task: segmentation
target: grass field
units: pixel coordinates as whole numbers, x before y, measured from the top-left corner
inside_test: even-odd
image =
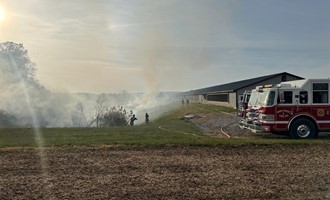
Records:
[[[37,130],[37,134],[34,129],[0,129],[0,199],[330,199],[330,144],[329,136],[314,140],[294,140],[283,137],[273,137],[268,134],[250,137],[242,136],[236,138],[216,137],[201,132],[193,123],[181,120],[182,116],[189,114],[209,114],[213,116],[220,116],[223,122],[226,115],[213,115],[217,112],[233,112],[233,110],[224,107],[194,104],[190,106],[185,106],[167,113],[160,118],[147,125],[106,128],[54,128]],[[45,148],[37,148],[35,135],[41,135]]]
[[[190,145],[203,146],[228,145],[255,144],[267,144],[280,143],[284,144],[303,143],[327,143],[330,141],[321,139],[315,140],[298,140],[266,138],[249,139],[245,138],[237,139],[229,139],[213,137],[202,133],[197,127],[190,123],[180,119],[184,115],[196,113],[201,113],[208,114],[214,112],[235,112],[230,108],[212,105],[192,104],[189,106],[184,106],[174,111],[170,111],[161,117],[153,121],[147,125],[128,126],[122,127],[100,128],[44,128],[37,130],[40,134],[43,141],[41,146],[49,147],[56,146],[113,145],[143,145],[152,146],[175,145]],[[25,129],[0,129],[0,148],[7,147],[34,147],[38,146],[36,142],[36,130],[31,128]]]

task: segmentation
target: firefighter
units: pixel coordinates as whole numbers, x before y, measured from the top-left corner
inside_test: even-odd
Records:
[[[149,116],[147,112],[145,115],[145,123],[148,124],[149,122]]]
[[[135,114],[133,114],[129,121],[130,125],[133,126],[134,126],[134,121],[138,119],[135,117]]]

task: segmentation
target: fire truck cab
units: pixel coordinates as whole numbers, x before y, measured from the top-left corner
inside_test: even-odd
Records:
[[[255,89],[251,91],[251,96],[249,102],[249,106],[245,118],[243,117],[239,123],[240,127],[248,129],[255,133],[266,132],[270,132],[274,133],[279,132],[283,132],[288,133],[291,138],[316,138],[321,131],[330,131],[330,95],[329,91],[330,83],[330,79],[305,79],[303,80],[289,81],[274,85],[259,86]]]

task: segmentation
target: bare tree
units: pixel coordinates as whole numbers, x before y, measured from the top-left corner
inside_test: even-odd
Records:
[[[5,83],[13,83],[21,81],[22,79],[25,81],[32,81],[37,83],[36,79],[35,78],[36,66],[31,60],[28,54],[28,52],[21,43],[19,44],[12,42],[3,42],[5,43],[0,43],[0,58],[1,62],[0,69],[2,73],[1,73],[4,77]]]
[[[113,108],[115,109],[111,109],[109,110],[101,116],[100,117],[100,125],[103,127],[120,126],[126,126],[127,124],[127,118],[124,112],[120,110],[117,110],[114,106]]]
[[[93,118],[89,124],[89,128],[90,127],[94,125],[97,127],[104,127],[119,126],[123,126],[127,125],[127,122],[128,116],[125,109],[121,106],[118,106],[118,108],[114,106],[110,107],[107,103],[107,98],[106,94],[100,94],[96,100],[95,109],[95,113]]]
[[[40,106],[40,102],[47,102],[47,98],[49,93],[35,78],[36,66],[31,60],[26,49],[24,48],[23,44],[19,44],[12,42],[4,42],[0,44],[0,90],[7,95],[2,98],[2,106],[1,108],[18,119],[19,125],[26,124],[34,124],[34,126],[47,126],[48,122],[44,115],[44,109]]]
[[[107,107],[106,102],[106,98],[105,94],[102,94],[98,96],[96,100],[95,109],[95,113],[93,118],[89,124],[89,127],[91,127],[94,123],[96,127],[99,127],[100,123],[100,118],[102,115],[102,113],[106,112]]]
[[[82,102],[77,102],[77,103],[74,108],[74,112],[73,110],[71,114],[72,119],[72,123],[74,127],[84,127],[88,126],[89,123],[87,121],[84,109],[84,106]]]

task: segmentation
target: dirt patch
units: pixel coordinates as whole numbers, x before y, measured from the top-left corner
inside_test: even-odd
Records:
[[[198,127],[206,134],[219,137],[227,137],[229,136],[233,138],[238,137],[254,137],[258,135],[251,132],[251,131],[239,128],[238,123],[241,118],[236,115],[234,114],[236,113],[229,113],[217,112],[219,113],[203,114],[196,114],[194,118],[190,120],[190,121]]]
[[[45,150],[44,168],[41,167],[39,154],[37,149],[0,149],[0,175],[1,179],[0,190],[0,199],[323,199],[330,198],[330,145],[314,145],[292,146],[286,145],[254,146],[192,147],[131,148],[90,147],[68,148],[54,148]]]
[[[218,112],[219,113],[203,114],[194,114],[195,117],[189,120],[203,131],[203,133],[217,137],[229,138],[288,138],[288,136],[283,134],[279,135],[268,133],[261,133],[257,134],[245,129],[241,129],[238,125],[238,123],[241,118],[234,113],[230,113]],[[330,132],[324,133],[319,133],[319,138],[326,139],[330,139]]]

